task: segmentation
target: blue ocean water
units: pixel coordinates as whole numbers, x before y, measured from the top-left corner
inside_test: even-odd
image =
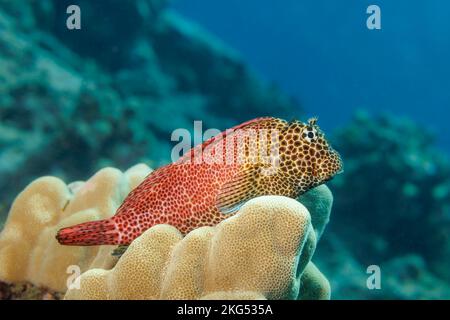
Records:
[[[299,101],[309,114],[319,116],[321,126],[328,130],[344,124],[356,109],[363,108],[375,113],[386,112],[409,117],[430,129],[437,135],[438,144],[450,152],[450,127],[448,123],[450,111],[450,2],[439,0],[420,1],[403,0],[391,1],[387,0],[367,1],[353,0],[343,1],[253,0],[178,0],[173,2],[173,8],[192,19],[239,51],[247,63],[267,79],[275,82]],[[366,26],[367,6],[377,4],[381,10],[381,30],[369,30]]]

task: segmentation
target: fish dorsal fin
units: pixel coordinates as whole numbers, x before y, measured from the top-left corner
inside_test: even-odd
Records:
[[[286,183],[285,178],[277,170],[268,176],[263,170],[270,168],[272,169],[270,164],[264,163],[246,163],[239,167],[235,175],[221,186],[216,199],[216,208],[223,214],[232,214],[239,210],[244,203],[253,198],[270,193],[269,192],[266,184],[273,184],[280,185]],[[233,129],[275,129],[283,132],[289,125],[286,121],[275,118],[259,118],[243,124]]]
[[[200,144],[194,147],[177,161],[178,164],[180,164],[192,161],[195,157],[202,153],[207,148],[214,148],[215,144],[222,143],[224,138],[228,136],[230,139],[237,130],[255,128],[262,128],[267,127],[274,126],[274,123],[286,123],[284,120],[272,117],[259,117],[240,124],[233,127],[222,132]]]
[[[216,199],[216,208],[223,214],[233,214],[240,209],[243,204],[253,198],[265,195],[282,195],[296,198],[299,194],[298,177],[284,167],[282,163],[275,165],[272,163],[247,163],[238,168],[235,175],[221,186]]]

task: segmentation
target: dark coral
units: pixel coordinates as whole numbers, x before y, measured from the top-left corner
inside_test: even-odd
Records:
[[[223,129],[250,118],[263,115],[298,115],[301,111],[297,104],[270,85],[262,82],[248,69],[234,52],[203,31],[166,8],[166,1],[158,0],[114,1],[102,2],[82,0],[76,2],[82,9],[82,30],[70,31],[65,27],[66,7],[72,2],[64,0],[41,0],[37,1],[0,1],[0,170],[0,201],[4,216],[13,196],[35,177],[48,174],[57,175],[69,181],[86,177],[105,165],[125,168],[143,160],[154,167],[170,160],[171,132],[177,128],[193,129],[193,120],[203,120],[204,129],[211,127]]]
[[[0,281],[0,300],[59,300],[63,298],[64,294],[62,293],[56,292],[47,288],[37,286],[28,282],[20,283],[16,283],[12,284]]]
[[[363,281],[359,281],[361,296],[368,293],[364,280],[366,267],[373,264],[380,265],[383,270],[391,269],[383,273],[389,283],[402,282],[401,268],[390,268],[394,259],[398,265],[413,263],[427,275],[419,277],[417,281],[411,275],[407,275],[410,284],[417,292],[416,297],[427,298],[437,298],[426,286],[421,287],[421,279],[436,279],[435,285],[446,289],[448,295],[450,290],[443,284],[450,279],[450,256],[450,165],[447,157],[436,148],[433,135],[423,126],[402,118],[389,115],[372,116],[362,111],[357,113],[351,123],[337,131],[333,138],[333,144],[343,157],[345,165],[345,172],[332,181],[331,186],[334,196],[333,218],[330,227],[330,234],[335,234],[342,243],[336,250],[336,243],[330,245],[330,251],[345,249],[354,258],[342,257],[342,268],[353,261],[362,275]],[[402,297],[400,288],[393,293],[394,285],[373,296],[368,296],[377,298]],[[318,256],[325,263],[330,264],[332,253],[320,257],[326,249]],[[338,293],[340,297],[345,297],[344,290]],[[341,283],[346,279],[335,279]],[[325,240],[336,242],[330,238]]]

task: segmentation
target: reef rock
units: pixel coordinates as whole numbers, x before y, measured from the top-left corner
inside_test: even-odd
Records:
[[[59,179],[52,177],[42,177],[33,182],[19,194],[13,204],[4,228],[0,235],[0,281],[11,283],[29,282],[36,286],[50,289],[59,292],[66,292],[68,277],[75,272],[83,272],[94,267],[111,268],[117,260],[111,255],[114,246],[76,247],[61,246],[55,239],[56,231],[65,226],[92,220],[102,219],[113,215],[127,194],[142,181],[151,170],[146,166],[142,164],[134,167],[123,173],[116,169],[108,168],[102,169],[86,182],[78,182],[67,185]]]
[[[407,299],[411,298],[432,299],[449,296],[448,285],[450,277],[450,240],[450,167],[448,158],[435,147],[433,135],[422,125],[391,115],[371,115],[363,111],[358,111],[350,123],[337,131],[332,138],[333,144],[343,157],[345,164],[345,173],[338,176],[330,182],[336,201],[333,207],[334,219],[321,240],[321,248],[315,256],[315,262],[328,276],[333,289],[333,297],[340,299]],[[381,268],[382,290],[369,290],[366,285],[367,267],[374,264]],[[412,265],[411,270],[417,269],[417,278],[407,272],[405,265]],[[391,266],[393,261],[399,267],[395,270]],[[312,204],[320,204],[319,200]],[[411,254],[417,258],[411,259]]]
[[[7,209],[13,198],[29,181],[45,174],[55,175],[66,181],[87,177],[104,166],[126,168],[137,162],[145,162],[157,166],[168,161],[170,157],[172,131],[178,128],[192,128],[193,120],[202,120],[204,128],[223,129],[257,116],[266,115],[292,117],[301,114],[299,106],[273,86],[258,79],[244,64],[238,55],[211,35],[168,9],[164,0],[109,1],[107,6],[100,1],[77,0],[82,12],[82,30],[70,31],[65,27],[66,9],[73,2],[66,0],[43,0],[38,1],[0,1],[0,170],[0,222],[6,215]]]

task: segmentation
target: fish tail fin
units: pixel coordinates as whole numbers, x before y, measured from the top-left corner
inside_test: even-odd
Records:
[[[87,222],[65,228],[59,230],[56,236],[57,241],[62,245],[79,246],[108,245],[112,245],[119,244],[120,240],[119,233],[116,227],[113,219],[106,219],[97,221]]]

